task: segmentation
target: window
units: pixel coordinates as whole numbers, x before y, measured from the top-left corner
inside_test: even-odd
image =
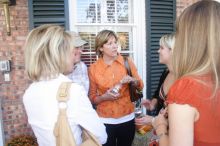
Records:
[[[88,66],[92,63],[96,61],[98,57],[96,56],[94,47],[95,43],[95,37],[99,31],[105,29],[109,29],[115,31],[119,37],[122,43],[121,55],[126,55],[132,57],[140,75],[144,82],[146,79],[146,41],[145,6],[145,0],[137,0],[139,1],[131,0],[69,0],[69,13],[70,31],[74,31],[79,33],[82,38],[88,42],[88,45],[86,45],[82,55],[82,59]]]
[[[128,55],[133,58],[136,65],[139,65],[138,69],[140,74],[141,73],[144,65],[143,60],[145,49],[146,44],[145,43],[145,13],[144,0],[139,0],[134,2],[134,0],[73,0],[69,2],[69,12],[70,30],[78,32],[82,38],[88,42],[88,45],[86,45],[82,56],[82,60],[89,66],[89,65],[97,60],[97,57],[94,50],[95,38],[98,32],[104,29],[109,29],[115,31],[119,37],[122,44],[121,55]]]
[[[70,31],[74,31],[79,33],[82,38],[88,42],[88,46],[87,44],[82,55],[82,59],[88,66],[97,60],[94,47],[95,43],[95,37],[99,31],[105,29],[109,29],[115,31],[119,37],[122,44],[121,51],[121,55],[126,55],[132,57],[140,75],[144,82],[146,79],[146,41],[145,6],[145,0],[137,0],[139,1],[131,0],[69,0],[69,13]]]

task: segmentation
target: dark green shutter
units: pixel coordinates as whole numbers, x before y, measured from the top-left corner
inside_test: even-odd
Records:
[[[174,28],[176,16],[176,0],[146,0],[146,16],[147,32],[146,30],[147,36],[147,72],[146,70],[147,76],[147,97],[150,98],[153,94],[157,87],[160,76],[162,72],[165,67],[164,65],[159,64],[159,56],[157,52],[159,48],[159,40],[162,35],[167,34],[174,32],[175,26]]]
[[[28,1],[29,9],[29,19],[30,29],[31,29],[43,24],[57,24],[63,26],[67,29],[69,29],[69,19],[68,0],[30,0]]]

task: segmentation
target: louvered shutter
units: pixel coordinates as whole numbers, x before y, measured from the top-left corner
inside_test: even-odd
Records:
[[[29,7],[29,17],[30,29],[31,29],[43,24],[57,24],[63,26],[68,30],[69,29],[68,14],[68,1],[66,0],[30,0],[28,1]]]
[[[147,0],[146,3],[146,13],[147,17],[146,21],[147,25],[147,72],[146,70],[147,76],[147,97],[149,98],[152,96],[158,85],[159,79],[162,72],[165,67],[164,65],[159,64],[159,56],[157,52],[159,48],[159,40],[162,35],[167,34],[174,32],[175,26],[174,28],[176,16],[176,0]]]

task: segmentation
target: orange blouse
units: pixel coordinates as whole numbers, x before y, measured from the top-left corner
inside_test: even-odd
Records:
[[[103,58],[98,59],[97,61],[90,66],[89,71],[90,87],[89,96],[92,103],[97,96],[101,96],[103,94],[109,89],[116,85],[126,74],[127,76],[127,71],[124,65],[124,60],[123,58],[120,54],[115,61],[110,65],[105,64]],[[133,112],[134,110],[134,106],[130,100],[130,98],[128,84],[124,84],[120,90],[120,96],[117,100],[111,101],[104,101],[98,104],[97,107],[97,112],[100,117],[109,118],[119,118],[127,115]],[[139,76],[136,68],[133,62],[128,57],[128,62],[130,66],[133,77],[137,79],[139,83],[138,87],[141,89],[143,88],[143,82]]]
[[[212,87],[213,87],[210,76],[206,75],[208,76],[192,77],[184,77],[176,81],[169,91],[167,101],[168,103],[187,104],[197,109],[199,113],[199,120],[195,122],[194,127],[194,146],[220,146],[220,88],[217,92],[216,97],[210,97],[212,94]]]

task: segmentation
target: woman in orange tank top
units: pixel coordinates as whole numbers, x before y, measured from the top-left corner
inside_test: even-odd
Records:
[[[220,146],[220,26],[219,28],[220,20],[220,2],[209,0],[203,0],[196,3],[185,9],[178,19],[176,25],[177,28],[175,45],[173,55],[173,67],[176,81],[169,90],[167,102],[168,102],[168,119],[164,117],[165,112],[161,112],[154,120],[153,125],[159,138],[159,142],[160,146]]]

